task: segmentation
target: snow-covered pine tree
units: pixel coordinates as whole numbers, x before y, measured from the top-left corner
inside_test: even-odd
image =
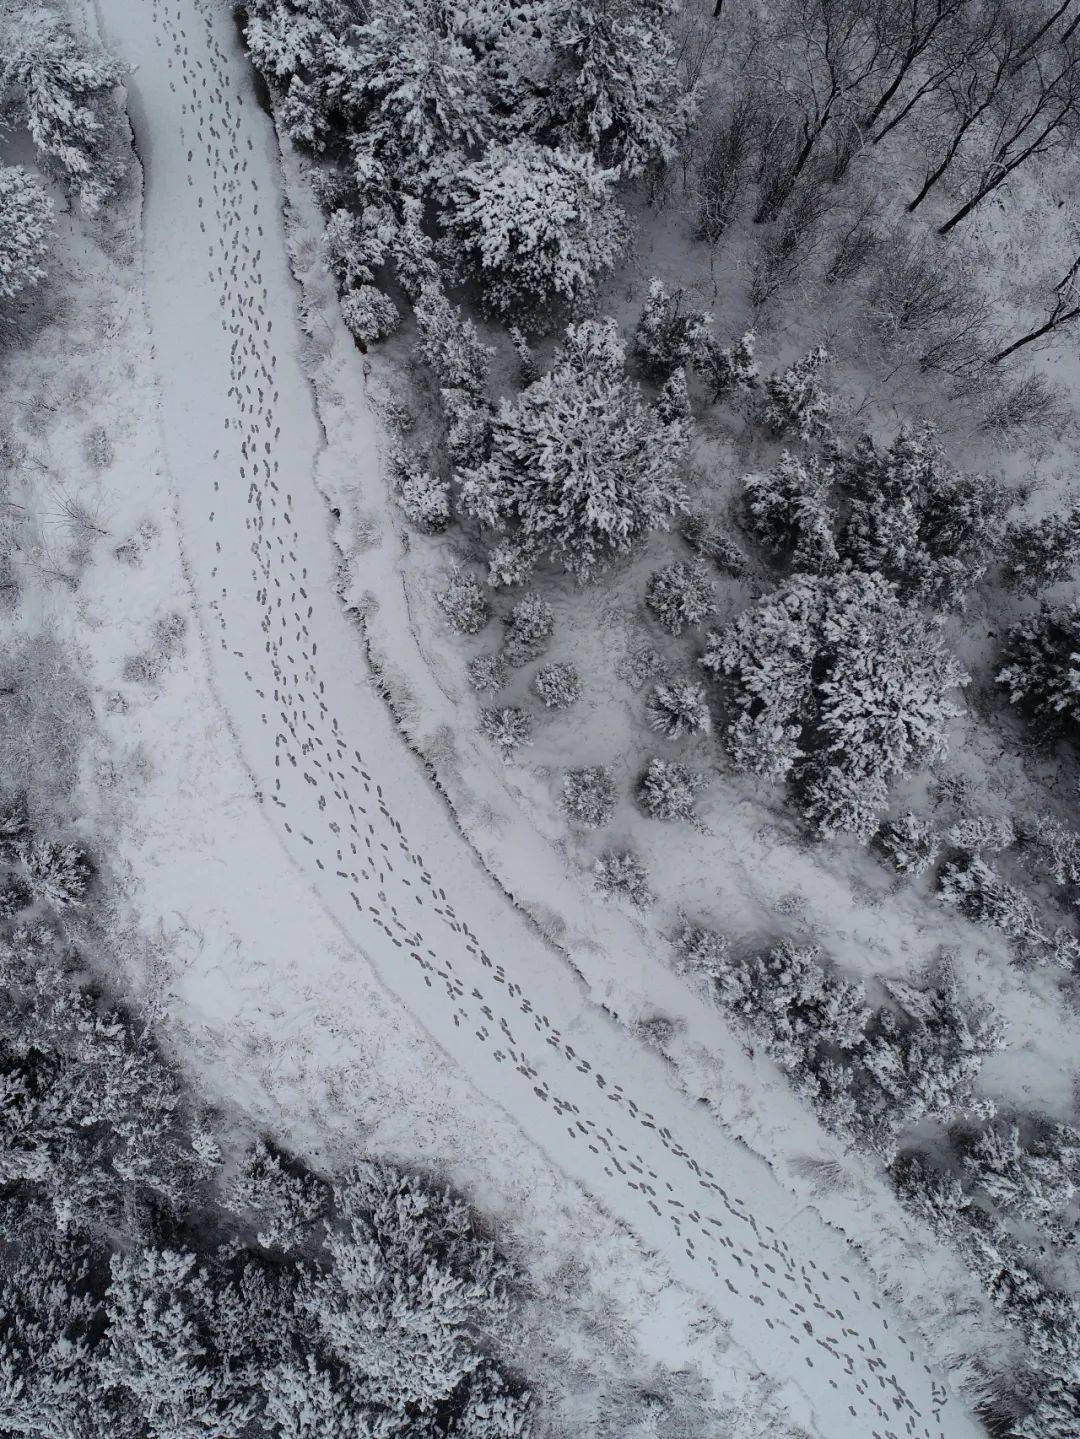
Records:
[[[665,681],[655,686],[646,704],[647,721],[652,729],[663,734],[669,739],[680,739],[684,734],[703,733],[709,730],[711,719],[704,687],[691,681]]]
[[[580,677],[574,666],[566,662],[541,667],[537,672],[533,682],[534,690],[546,708],[559,711],[569,708],[577,702],[582,692],[582,685]]]
[[[967,919],[998,929],[1008,937],[1025,946],[1042,946],[1048,938],[1041,927],[1031,901],[976,854],[966,854],[945,863],[938,876],[939,893],[944,901],[955,906]]]
[[[720,571],[734,577],[742,575],[746,569],[746,558],[730,535],[728,527],[716,516],[700,512],[690,512],[679,529],[682,536],[691,547],[711,560]]]
[[[465,316],[460,307],[452,304],[438,285],[430,284],[424,287],[414,307],[421,355],[443,387],[464,390],[479,398],[486,398],[489,373],[494,350],[482,342],[473,322]]]
[[[492,694],[502,689],[509,683],[509,672],[502,656],[496,653],[487,653],[474,656],[467,665],[467,675],[470,686],[476,692],[482,694]]]
[[[598,828],[607,824],[613,816],[616,800],[616,789],[613,776],[605,767],[593,766],[570,771],[564,776],[562,788],[562,806],[571,821],[584,828]]]
[[[391,298],[375,286],[368,284],[361,284],[349,290],[342,296],[340,304],[342,319],[354,338],[364,347],[386,338],[399,328],[401,317],[397,307]]]
[[[892,1176],[901,1200],[939,1235],[953,1237],[961,1234],[970,1222],[972,1202],[959,1178],[936,1167],[928,1157],[911,1150],[898,1158],[892,1166]]]
[[[794,434],[804,442],[827,438],[831,433],[830,415],[832,402],[829,393],[822,387],[819,377],[821,371],[831,359],[824,346],[820,345],[782,372],[774,372],[765,381],[766,400],[763,415],[766,425],[778,435]]]
[[[352,1400],[351,1387],[343,1383],[338,1375],[319,1365],[314,1355],[309,1352],[304,1359],[290,1358],[262,1369],[257,1378],[263,1396],[265,1421],[275,1439],[356,1439],[360,1435],[377,1439],[380,1427],[379,1416],[374,1411],[365,1411]]]
[[[538,594],[530,593],[518,600],[504,618],[505,636],[502,653],[507,663],[514,667],[520,667],[540,657],[548,649],[555,627],[555,615],[551,605]]]
[[[505,706],[482,709],[479,720],[480,734],[498,749],[504,761],[508,763],[514,759],[519,749],[532,743],[532,720],[529,713],[517,707]]]
[[[678,422],[684,424],[692,420],[692,410],[685,367],[680,367],[675,369],[663,385],[656,403],[657,413],[665,424]]]
[[[1080,558],[1080,505],[1074,505],[1064,514],[1051,513],[1037,521],[1013,522],[1005,533],[1006,558],[1003,577],[1007,585],[1022,595],[1033,596],[1045,589],[1073,578]]]
[[[644,909],[651,905],[654,897],[649,887],[647,870],[636,855],[630,851],[609,851],[596,860],[593,871],[595,888],[606,897],[619,897],[627,899],[635,908]]]
[[[17,862],[21,845],[31,837],[27,802],[24,796],[15,796],[0,803],[0,862],[11,864]]]
[[[715,612],[716,583],[709,579],[704,558],[696,556],[689,561],[675,561],[651,574],[646,591],[646,603],[650,611],[669,633],[680,636],[684,628],[700,624]]]
[[[391,456],[390,465],[395,485],[395,499],[410,522],[423,533],[436,534],[445,530],[450,523],[451,515],[449,482],[441,477],[415,453],[399,448]]]
[[[707,981],[710,986],[721,983],[731,964],[729,943],[725,937],[706,927],[686,924],[676,940],[676,963],[680,971]]]
[[[661,820],[694,820],[696,796],[706,788],[709,782],[706,776],[680,763],[654,757],[648,763],[638,782],[637,791],[639,801],[646,814]]]
[[[72,28],[56,11],[40,9],[22,13],[8,31],[5,52],[0,68],[0,93],[19,120],[25,123],[43,165],[56,174],[89,214],[97,211],[112,192],[122,170],[121,161],[109,154],[112,120],[107,108],[108,97],[124,77],[124,67]]]
[[[451,573],[446,585],[436,598],[452,628],[464,635],[476,635],[483,629],[490,617],[490,609],[481,585],[475,577],[466,571],[456,568]]]
[[[900,874],[921,875],[933,865],[940,847],[940,838],[930,821],[909,811],[883,823],[874,839],[875,846]]]
[[[287,1166],[280,1154],[262,1140],[256,1140],[221,1195],[226,1208],[258,1228],[256,1238],[261,1246],[292,1250],[309,1240],[326,1207],[325,1188],[310,1174]]]
[[[10,300],[23,291],[36,285],[45,277],[52,232],[52,206],[38,180],[21,166],[2,166],[0,170],[0,299]]]
[[[830,502],[834,476],[833,467],[813,457],[802,460],[785,450],[774,468],[766,473],[748,475],[743,481],[748,527],[759,543],[776,555],[786,559],[794,571],[819,574],[830,574],[840,566],[835,536],[835,517]]]
[[[684,307],[686,295],[681,288],[670,295],[662,281],[654,276],[649,285],[649,297],[635,331],[633,350],[646,373],[657,382],[668,381],[675,372],[694,362],[709,331],[713,317],[707,313]]]
[[[553,125],[591,151],[604,166],[616,166],[623,178],[640,174],[649,164],[668,162],[693,113],[693,98],[684,93],[678,74],[676,47],[664,21],[675,7],[666,0],[555,0],[551,14],[550,43],[556,65],[547,93],[538,101],[537,125]]]
[[[1018,839],[1012,821],[1006,817],[969,816],[956,821],[945,833],[944,838],[949,845],[973,854],[995,853],[1012,847]]]
[[[613,322],[587,322],[568,329],[566,348],[552,370],[511,402],[504,399],[494,420],[491,458],[461,474],[461,501],[465,510],[493,530],[505,529],[555,558],[582,581],[653,530],[667,528],[672,516],[686,508],[685,492],[679,469],[687,438],[680,423],[664,424],[630,381],[611,362],[624,354]]]
[[[94,874],[94,866],[89,854],[77,845],[46,839],[31,839],[20,844],[19,854],[27,881],[36,899],[59,909],[80,905],[84,899]]]
[[[448,182],[447,203],[439,218],[460,260],[480,285],[487,301],[496,312],[521,319],[546,315],[553,305],[576,303],[589,293],[599,275],[612,266],[623,245],[623,218],[612,196],[612,172],[601,169],[587,152],[565,147],[550,149],[523,135],[490,146],[479,158],[456,169]]]
[[[716,337],[710,335],[704,339],[694,358],[694,365],[709,387],[713,404],[725,396],[741,393],[748,394],[755,390],[759,381],[759,371],[755,359],[755,334],[749,330],[730,345],[723,346]]]
[[[1061,736],[1075,737],[1080,716],[1080,603],[1075,602],[1056,608],[1044,606],[1039,614],[1023,619],[1009,631],[1004,651],[1005,665],[998,671],[997,680],[1007,691],[1011,702],[1023,711],[1041,733],[1050,738]]]

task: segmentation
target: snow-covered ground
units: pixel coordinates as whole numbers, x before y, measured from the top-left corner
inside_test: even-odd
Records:
[[[315,474],[323,439],[300,362],[302,342],[283,238],[275,138],[252,93],[228,14],[187,0],[133,7],[124,0],[101,0],[105,34],[136,70],[129,85],[136,138],[146,177],[146,277],[163,432],[191,585],[208,647],[220,716],[258,794],[205,793],[205,851],[182,879],[183,853],[142,876],[153,901],[175,892],[177,911],[197,919],[199,898],[192,888],[211,869],[222,890],[242,888],[255,925],[289,913],[289,884],[306,916],[314,895],[322,912],[312,949],[336,927],[338,964],[365,962],[476,1086],[475,1105],[500,1108],[548,1156],[657,1252],[681,1282],[705,1298],[761,1368],[787,1378],[805,1419],[824,1432],[908,1433],[956,1436],[981,1432],[935,1374],[923,1349],[874,1294],[871,1279],[814,1211],[797,1208],[766,1168],[677,1092],[662,1062],[633,1043],[590,1002],[585,988],[489,881],[398,736],[365,672],[359,639],[335,591],[336,556]],[[350,460],[375,466],[379,435],[367,412]],[[303,1012],[280,1016],[302,1047]],[[207,1003],[231,983],[226,971],[208,988]],[[262,976],[270,1004],[281,991],[269,971]],[[322,1013],[334,997],[316,993],[311,1008]],[[214,824],[220,808],[236,827]],[[236,834],[251,848],[222,845]],[[267,826],[252,824],[257,801]]]

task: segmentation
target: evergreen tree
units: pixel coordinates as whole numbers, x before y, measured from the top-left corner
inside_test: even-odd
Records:
[[[1065,515],[1051,514],[1038,521],[1015,522],[1009,526],[1005,534],[1006,558],[1004,572],[1005,583],[1022,595],[1033,596],[1042,590],[1073,578],[1080,555],[1080,505],[1074,505]]]
[[[112,121],[105,102],[124,76],[123,66],[80,36],[53,11],[41,10],[20,16],[18,25],[10,28],[5,56],[0,67],[0,91],[26,126],[42,161],[75,195],[89,214],[98,210],[113,190],[123,167],[108,154]]]
[[[803,461],[785,451],[771,472],[746,476],[744,487],[749,530],[764,547],[787,560],[795,571],[828,575],[840,566],[834,531],[834,516],[829,502],[834,476],[832,467],[813,458]]]
[[[595,888],[606,897],[621,897],[627,899],[635,908],[644,909],[650,907],[654,897],[649,888],[647,871],[639,859],[631,852],[609,851],[596,860],[593,871]]]
[[[649,284],[649,298],[636,329],[633,349],[646,373],[657,382],[667,381],[678,371],[694,361],[708,333],[712,316],[703,312],[683,309],[685,292],[679,289],[671,296],[660,279],[654,277]]]
[[[490,617],[490,610],[487,600],[477,579],[467,572],[455,568],[451,574],[446,586],[436,597],[452,628],[462,634],[475,635],[483,629]]]
[[[546,708],[559,711],[569,708],[577,702],[582,692],[582,685],[580,677],[572,665],[564,662],[543,667],[537,672],[533,682],[535,691]]]
[[[692,548],[712,561],[720,571],[732,576],[741,576],[746,570],[746,561],[742,552],[732,539],[726,527],[717,517],[694,511],[686,517],[680,529],[682,536]]]
[[[527,594],[518,601],[504,619],[506,634],[502,654],[507,663],[514,667],[520,667],[534,660],[544,653],[549,646],[555,627],[555,614],[550,604],[537,594]]]
[[[966,854],[943,865],[938,878],[939,892],[943,900],[957,907],[967,919],[998,929],[1008,937],[1024,945],[1042,945],[1047,938],[1040,925],[1034,907],[1024,894],[1006,881],[990,866],[976,854]]]
[[[476,693],[487,694],[494,693],[504,688],[509,683],[509,672],[502,656],[498,654],[486,653],[474,657],[467,665],[467,674],[470,685]]]
[[[657,413],[665,424],[678,423],[685,424],[692,420],[692,411],[685,368],[679,366],[664,383],[656,405]]]
[[[590,292],[597,277],[612,266],[623,244],[623,219],[611,196],[612,173],[601,169],[587,153],[568,148],[547,149],[524,135],[489,147],[480,158],[455,170],[449,182],[446,208],[439,217],[458,255],[481,285],[489,304],[500,314],[543,316],[554,303],[574,303]]]
[[[450,485],[416,455],[399,449],[391,458],[391,469],[396,486],[395,498],[408,519],[420,531],[430,534],[442,533],[451,521]]]
[[[638,798],[642,807],[651,817],[662,820],[691,820],[695,818],[695,803],[697,795],[708,786],[708,778],[681,764],[654,757],[649,762],[638,783]]]
[[[301,1171],[290,1169],[279,1154],[259,1139],[251,1148],[224,1193],[222,1201],[229,1210],[259,1226],[256,1236],[259,1245],[289,1250],[306,1243],[325,1208],[325,1195],[322,1186],[311,1176]]]
[[[512,402],[504,400],[494,421],[491,458],[461,475],[461,505],[485,525],[496,530],[512,527],[514,536],[559,560],[572,573],[584,581],[615,555],[624,553],[653,529],[666,528],[672,516],[685,508],[685,492],[678,470],[686,442],[681,425],[663,424],[628,380],[614,369],[612,358],[623,354],[613,324],[592,322],[568,329],[566,349],[552,370]]]
[[[572,821],[585,828],[598,828],[607,824],[613,816],[616,800],[616,790],[613,777],[605,767],[596,766],[570,771],[564,777],[562,789],[562,802],[564,810]]]
[[[647,702],[646,711],[648,722],[651,728],[663,734],[669,739],[680,739],[684,734],[703,733],[709,729],[711,721],[705,690],[701,685],[688,681],[674,681],[660,683],[654,688]]]
[[[680,635],[685,627],[699,624],[715,612],[715,583],[709,579],[705,562],[699,555],[689,562],[676,561],[653,573],[650,577],[646,594],[646,604],[658,621],[673,635]]]
[[[355,339],[364,347],[386,338],[396,331],[400,323],[400,314],[392,299],[373,285],[363,284],[346,292],[341,298],[341,313],[345,324]]]
[[[915,876],[922,874],[934,864],[940,845],[940,838],[929,821],[910,811],[884,823],[875,836],[875,845],[898,872]]]
[[[39,182],[21,166],[0,166],[0,299],[10,300],[24,290],[33,287],[45,277],[52,232],[52,206]]]
[[[685,925],[676,941],[677,963],[681,971],[705,979],[711,985],[722,984],[731,963],[729,942],[723,936],[703,926]]]
[[[723,397],[741,392],[747,394],[755,390],[759,381],[759,372],[755,359],[755,335],[748,331],[738,340],[725,347],[713,336],[706,336],[695,354],[694,365],[709,387],[713,404]]]
[[[1044,607],[1039,614],[1023,619],[1009,631],[1005,649],[1006,664],[998,671],[997,680],[1007,690],[1010,701],[1024,711],[1048,739],[1063,736],[1074,738],[1080,716],[1080,602],[1056,608]]]
[[[821,385],[818,372],[831,360],[828,352],[820,345],[783,372],[775,372],[765,380],[766,402],[764,412],[765,423],[778,435],[794,434],[806,443],[828,437],[831,432],[830,422],[831,398]]]
[[[480,715],[479,726],[481,735],[498,749],[504,761],[508,763],[513,760],[521,747],[532,744],[532,720],[528,713],[516,707],[483,708]]]
[[[27,881],[36,899],[59,909],[80,905],[84,899],[94,874],[94,866],[87,852],[75,845],[46,839],[31,839],[20,846],[20,854]]]

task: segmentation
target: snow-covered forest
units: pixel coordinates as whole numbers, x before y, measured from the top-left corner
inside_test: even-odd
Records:
[[[63,1439],[111,1429],[135,1439],[816,1437],[1074,1439],[1080,1436],[1080,500],[1073,480],[1080,443],[1080,0],[37,0],[0,3],[0,297],[3,665],[0,677],[0,1432]]]

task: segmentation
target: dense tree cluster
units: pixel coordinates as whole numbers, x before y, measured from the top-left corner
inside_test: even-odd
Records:
[[[807,821],[821,834],[849,832],[867,839],[877,827],[891,778],[944,751],[948,723],[956,712],[947,695],[966,678],[945,648],[938,622],[903,604],[894,586],[879,576],[855,572],[823,577],[798,575],[709,638],[701,665],[719,679],[729,717],[724,739],[738,767],[767,778],[792,780],[796,799]]]
[[[10,300],[23,291],[39,283],[46,275],[46,262],[49,251],[52,216],[52,207],[40,183],[21,166],[0,167],[0,299]]]
[[[0,1342],[0,1426],[7,1433],[50,1439],[109,1431],[120,1439],[242,1439],[345,1439],[345,1435],[405,1433],[443,1439],[527,1439],[531,1401],[499,1366],[498,1353],[509,1323],[513,1275],[458,1198],[416,1176],[368,1161],[334,1183],[318,1177],[260,1139],[227,1161],[206,1116],[199,1116],[147,1032],[85,985],[85,971],[62,925],[69,903],[85,899],[88,871],[75,850],[34,834],[24,805],[0,810],[0,846],[5,865],[33,862],[52,879],[29,894],[23,912],[0,921]]]

